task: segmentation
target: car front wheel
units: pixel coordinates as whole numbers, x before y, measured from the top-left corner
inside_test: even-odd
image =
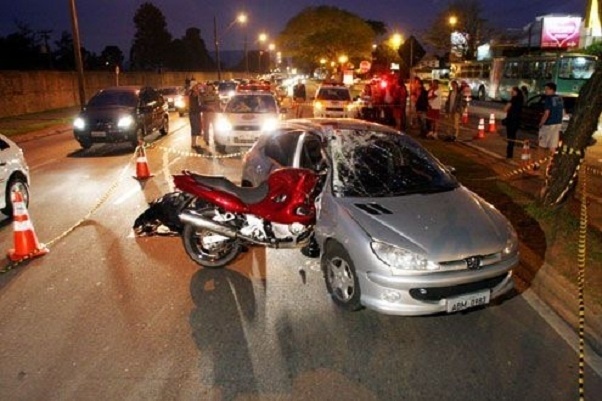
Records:
[[[20,192],[23,198],[25,205],[28,206],[29,202],[29,188],[25,180],[21,178],[17,177],[12,177],[8,183],[5,194],[6,206],[0,211],[4,214],[8,216],[13,216],[13,209],[12,194],[16,192]]]
[[[354,265],[347,251],[338,243],[332,242],[326,245],[326,249],[322,257],[321,263],[327,290],[335,304],[348,311],[356,311],[362,308],[360,300],[361,295],[359,283]]]

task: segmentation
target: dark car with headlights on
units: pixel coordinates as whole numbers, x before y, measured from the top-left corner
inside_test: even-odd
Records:
[[[323,188],[316,202],[317,216],[314,231],[326,288],[335,304],[346,310],[353,311],[366,307],[386,314],[399,315],[422,315],[457,312],[465,309],[483,306],[513,288],[512,270],[519,262],[517,235],[508,220],[492,205],[459,183],[450,170],[411,137],[386,126],[354,119],[330,119],[287,120],[271,131],[261,136],[243,159],[242,180],[244,185],[260,185],[272,170],[285,166],[315,169],[325,178]]]
[[[168,87],[163,87],[158,89],[159,92],[163,97],[167,104],[170,111],[174,111],[178,110],[176,103],[185,95],[183,87],[177,86],[170,86]]]
[[[84,149],[88,149],[95,143],[127,142],[136,147],[145,136],[155,131],[159,131],[161,135],[167,135],[169,131],[169,120],[168,107],[162,95],[155,88],[136,86],[110,87],[99,91],[89,100],[84,109],[75,119],[73,125],[75,138]]]

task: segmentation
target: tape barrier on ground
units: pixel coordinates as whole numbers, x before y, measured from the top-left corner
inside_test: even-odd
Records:
[[[578,386],[579,400],[585,400],[584,386],[585,380],[585,304],[584,300],[586,255],[587,233],[588,218],[587,209],[587,173],[582,174],[582,186],[583,196],[581,201],[580,218],[579,238],[578,243],[578,278],[577,282],[578,286],[578,336],[579,340],[578,349]]]
[[[45,247],[49,248],[56,243],[71,233],[91,217],[111,196],[115,191],[126,175],[138,151],[138,146],[134,153],[122,170],[119,175],[98,200],[95,205],[91,208],[87,214],[62,233],[51,240],[45,243]],[[4,274],[29,260],[31,258],[25,258],[16,262],[12,262],[0,270],[0,274]]]
[[[241,157],[248,151],[225,154],[216,155],[218,154],[211,154],[195,153],[179,149],[177,149],[160,145],[150,145],[147,149],[159,149],[165,152],[176,154],[181,156],[202,158],[209,159],[223,159]]]

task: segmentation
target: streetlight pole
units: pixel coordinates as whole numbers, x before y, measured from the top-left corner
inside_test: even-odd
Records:
[[[80,108],[83,109],[85,105],[86,97],[84,83],[83,63],[81,53],[81,49],[79,32],[77,14],[75,3],[75,0],[70,0],[70,7],[72,24],[74,53],[78,75],[78,84],[79,92]]]

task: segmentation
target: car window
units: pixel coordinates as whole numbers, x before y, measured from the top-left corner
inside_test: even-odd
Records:
[[[88,107],[104,107],[117,106],[136,107],[138,102],[137,96],[135,92],[125,91],[102,91],[93,96],[88,103]]]
[[[303,143],[301,155],[300,166],[306,168],[315,169],[319,165],[323,158],[321,149],[322,147],[320,141],[316,138],[310,138]]]
[[[338,196],[351,197],[385,197],[400,196],[418,193],[429,193],[446,191],[456,188],[458,184],[454,177],[429,153],[416,142],[407,136],[385,132],[378,132],[361,130],[344,131],[336,135],[334,140],[330,142],[329,152],[333,161],[333,167],[332,182],[334,191]]]
[[[298,140],[301,133],[300,131],[281,131],[271,137],[266,143],[264,151],[265,155],[283,166],[292,166],[295,152]]]
[[[320,88],[316,97],[316,99],[320,100],[343,101],[350,101],[351,99],[350,93],[347,89],[341,88]]]
[[[225,110],[228,113],[276,113],[276,104],[275,100],[272,96],[254,95],[235,95],[228,103]]]
[[[143,89],[140,94],[140,101],[141,105],[152,106],[163,103],[163,98],[159,94],[159,93],[152,89],[149,88]]]

